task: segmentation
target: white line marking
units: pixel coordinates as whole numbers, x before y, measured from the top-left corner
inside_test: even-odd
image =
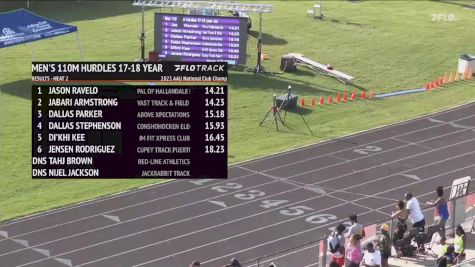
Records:
[[[152,213],[137,217],[114,224],[101,227],[78,233],[53,240],[42,243],[33,246],[31,247],[36,247],[64,240],[74,237],[94,232],[111,227],[114,227],[120,224],[124,224],[129,222],[134,221],[148,217],[163,213],[181,208],[194,205],[201,202],[204,202],[210,199],[218,198],[224,196],[235,194],[237,192],[245,191],[252,188],[261,186],[277,182],[275,181],[271,181],[262,184],[256,185],[251,187],[236,191],[224,194],[214,197],[197,202],[189,203],[185,205],[175,207]],[[14,253],[19,252],[26,249],[21,249],[9,252],[0,255],[0,257],[3,256]],[[223,210],[217,210],[210,213],[219,212]],[[195,216],[196,218],[200,216]],[[188,219],[195,218],[192,217]]]
[[[348,159],[346,159],[338,156],[332,155],[328,155],[328,156],[336,159],[341,160],[346,162],[350,160]]]
[[[53,258],[57,261],[70,267],[72,267],[73,266],[72,261],[68,259],[58,258]]]
[[[152,202],[171,197],[187,193],[193,191],[206,188],[215,185],[223,183],[228,181],[223,181],[212,185],[196,188],[173,194],[163,197],[142,202],[132,205],[127,206],[112,210],[107,211],[102,213],[84,217],[74,220],[58,224],[54,226],[42,228],[15,236],[18,237],[37,232],[49,229],[55,227],[83,220],[101,215],[112,212],[118,211]],[[312,159],[312,158],[301,161],[299,161],[286,165],[282,165],[278,167],[265,170],[263,172],[281,167],[296,164],[308,160]],[[369,130],[349,136],[357,136],[369,132],[380,129],[385,129],[385,127],[381,127],[373,130]],[[438,126],[432,126],[421,129],[405,133],[400,135],[395,136],[399,136],[420,131]],[[400,125],[411,121],[415,121],[419,119],[412,120],[386,126],[389,127]],[[345,149],[326,154],[329,155],[336,153],[353,149],[354,147]],[[234,178],[233,179],[238,179],[254,175],[254,173],[249,174]],[[159,186],[163,186],[167,184],[173,183],[179,180],[175,180],[170,182],[156,185]],[[369,144],[392,138],[390,137],[388,138],[380,139],[366,144]],[[475,115],[471,115],[453,121],[461,120],[475,116]],[[253,171],[252,170],[244,168],[241,166],[235,166],[240,167],[249,171]],[[315,144],[312,146],[317,146],[323,144],[321,143],[319,144]],[[25,220],[33,219],[33,217],[29,217]],[[4,225],[10,224],[17,223],[15,222],[11,222]],[[314,158],[324,157],[325,155],[319,156]],[[451,109],[446,112],[452,111],[457,109]],[[143,190],[151,189],[149,188],[144,188]],[[86,203],[83,205],[91,204],[92,203]],[[289,153],[294,150],[291,150],[286,153]],[[133,189],[130,193],[132,193],[135,191]],[[44,216],[48,214],[43,214],[40,216]],[[99,198],[98,202],[102,200]],[[116,195],[111,198],[117,197]],[[108,198],[106,196],[104,200]],[[0,240],[1,242],[5,240]],[[129,193],[125,193],[128,195]]]
[[[313,148],[324,145],[324,144],[333,143],[341,140],[347,138],[360,136],[368,133],[380,131],[390,128],[395,127],[425,119],[429,116],[447,114],[453,113],[471,107],[475,102],[469,102],[443,110],[438,111],[411,119],[377,127],[353,133],[337,138],[303,146],[297,148],[293,148],[288,150],[263,157],[249,160],[238,163],[232,164],[228,167],[231,168],[236,167],[241,164],[245,164],[269,159],[275,157],[288,154],[307,149]],[[141,187],[127,190],[109,195],[78,203],[72,205],[38,213],[21,218],[16,219],[3,223],[4,226],[11,225],[39,218],[53,214],[62,212],[81,207],[98,203],[104,201],[126,196],[132,194],[138,193],[142,191],[153,190],[160,187],[179,182],[183,180],[170,180],[170,181],[153,184],[145,185]],[[471,115],[452,121],[453,122],[471,117],[475,115]],[[428,127],[420,129],[421,130],[429,129],[433,127]],[[112,211],[108,211],[100,214],[108,213]],[[237,179],[244,176],[232,178]],[[412,133],[417,131],[407,132]],[[334,153],[340,152],[339,150]],[[1,243],[4,240],[0,240]]]
[[[450,123],[451,126],[456,128],[471,129],[472,127],[464,125],[454,123]]]
[[[469,152],[462,154],[449,158],[434,162],[424,165],[416,167],[415,168],[406,170],[407,171],[412,171],[427,167],[436,164],[440,163],[454,159],[465,156],[475,153],[475,151],[471,152]],[[388,175],[374,179],[371,180],[366,182],[360,183],[358,184],[344,189],[345,191],[349,189],[357,187],[363,185],[368,184],[388,178],[392,176],[396,176],[402,174],[400,173],[393,173],[395,174]],[[341,190],[337,190],[331,193],[331,194],[339,192],[345,192]],[[425,179],[424,181],[431,179],[429,178],[430,179]]]
[[[281,223],[276,223],[278,224],[274,224],[245,233],[242,233],[236,236],[233,236],[222,239],[203,245],[196,247],[170,255],[157,259],[136,265],[132,266],[134,267],[139,266],[160,260],[166,258],[171,257],[190,251],[203,247],[224,241],[241,235],[260,230],[280,224]],[[330,225],[335,224],[335,220],[334,222],[314,228],[306,230],[281,238],[268,242],[252,247],[223,256],[210,260],[202,262],[203,264],[232,255],[235,255],[247,250],[271,243],[297,235],[320,228],[326,226]],[[426,180],[433,179],[440,176],[445,175],[449,173],[473,167],[475,164],[473,164],[466,167],[462,168],[440,175],[435,176],[430,178]],[[408,185],[404,185],[394,188],[378,193],[378,195],[395,189],[404,188]],[[334,209],[340,206],[344,205],[348,205],[348,203],[343,203],[345,204],[340,204],[328,209]],[[373,212],[375,212],[371,209],[367,208],[369,211],[358,214],[361,215]],[[297,219],[300,217],[304,217],[312,214],[306,214],[293,219]],[[388,205],[381,208],[391,207],[395,204],[390,204]],[[364,198],[360,198],[353,201],[358,201],[364,199]],[[324,210],[318,211],[316,213],[323,211]],[[432,194],[430,192],[426,194]],[[372,196],[369,196],[365,198],[368,198]],[[283,221],[282,223],[287,221]],[[83,265],[79,265],[78,267]]]
[[[119,217],[118,216],[108,215],[101,215],[104,217],[113,221],[117,223],[120,223],[121,221]]]
[[[278,257],[269,256],[270,259],[258,262],[260,263],[258,264],[263,264],[267,262],[271,262],[284,257],[303,251],[316,248],[320,245],[317,243],[316,244],[312,244],[303,248],[290,252],[277,256]],[[248,265],[245,266],[250,267],[257,266],[257,262],[256,264]],[[266,264],[265,266],[267,266]],[[279,267],[278,265],[277,267]]]
[[[192,232],[165,240],[160,241],[129,250],[91,261],[77,265],[75,266],[78,267],[105,260],[106,259],[129,253],[135,251],[140,250],[176,239],[181,238],[193,234],[211,229],[234,222],[242,220],[248,217],[253,217],[258,214],[254,214],[249,216],[232,221],[227,222],[220,225],[210,227],[198,230],[199,231]],[[343,205],[347,205],[347,202],[336,206],[311,212],[297,217],[298,216],[283,221],[262,227],[246,232],[241,233],[237,235],[209,243],[201,246],[195,247],[192,249],[184,250],[178,253],[177,253],[163,257],[161,259],[170,257],[189,251],[209,245],[227,240],[236,237],[261,230],[270,227],[294,220],[327,210],[329,210]],[[306,200],[300,201],[286,206],[290,206],[299,203],[322,197],[323,196],[316,196]],[[282,209],[284,206],[282,206],[275,209],[269,210],[264,211],[266,212],[261,212],[261,214],[276,210],[277,209]]]
[[[6,231],[0,231],[0,236],[1,236],[8,239],[9,235],[8,237],[8,232]]]
[[[13,241],[26,247],[29,247],[29,244],[27,240],[17,239],[10,239]]]
[[[416,175],[401,173],[399,174],[408,178],[420,181],[421,179]]]
[[[435,119],[428,117],[430,118],[426,118],[430,121],[436,123],[444,123],[446,122],[439,120]]]
[[[437,125],[433,126],[427,127],[412,131],[393,136],[380,139],[349,148],[339,150],[322,155],[311,157],[298,161],[290,163],[284,164],[279,165],[279,166],[260,171],[265,172],[276,169],[292,165],[311,160],[331,155],[342,152],[351,151],[358,148],[364,148],[365,146],[394,138],[423,131],[430,129],[435,128],[442,126],[443,125]],[[474,117],[475,115],[470,115],[453,121],[457,121],[466,119],[472,117]],[[400,146],[402,147],[396,147],[396,148],[380,152],[379,153],[381,153],[404,147],[405,146]],[[368,156],[374,155],[378,153],[374,153]],[[360,159],[365,157],[361,157],[357,159]],[[443,124],[448,124],[449,122],[445,123]],[[455,133],[457,132],[453,132],[451,133]]]
[[[168,198],[183,194],[197,190],[204,189],[209,189],[214,186],[224,183],[228,182],[228,179],[218,183],[205,186],[184,191],[167,196],[161,197],[134,204],[107,211],[102,213],[95,214],[77,219],[65,222],[42,228],[32,231],[20,234],[12,237],[19,237],[34,233],[65,225],[92,218],[107,214],[108,213],[115,212],[135,207],[149,203],[159,201]],[[252,175],[255,175],[255,172],[247,175],[239,177],[238,179],[245,178]],[[196,203],[190,203],[186,205],[191,205]],[[3,240],[0,240],[0,244]]]
[[[47,257],[50,257],[50,253],[49,250],[36,248],[33,248],[33,250]]]
[[[419,144],[419,143],[412,142],[405,140],[397,138],[391,138],[394,140],[405,143],[410,144],[424,148],[425,149],[432,150],[435,148],[433,148]],[[420,141],[423,142],[427,140],[422,140],[424,141]]]
[[[216,205],[220,206],[224,208],[228,207],[227,206],[223,201],[216,201],[208,200],[208,202],[209,202]]]
[[[311,184],[313,185],[335,180],[340,178],[346,176],[352,175],[356,173],[360,173],[369,170],[381,167],[390,164],[404,160],[419,157],[419,156],[435,152],[441,150],[442,150],[462,144],[475,141],[475,139],[470,139],[443,147],[438,148],[430,151],[426,151],[421,153],[415,154],[411,156],[400,158],[399,159],[377,165],[370,167],[362,169],[359,169],[351,173],[347,173],[342,175],[337,176],[324,180],[313,183]],[[286,179],[302,175],[302,174],[298,174],[300,175],[294,175],[286,178]],[[312,172],[305,172],[303,174],[307,174]]]
[[[202,214],[170,223],[147,229],[134,233],[104,241],[95,244],[61,253],[62,254],[53,255],[56,257],[94,247],[104,244],[132,236],[163,228],[168,226],[187,221],[208,215],[219,212],[224,210],[215,211]],[[316,196],[280,207],[279,207],[262,212],[247,216],[243,218],[237,219],[232,222],[241,220],[262,214],[280,209],[280,208],[296,204],[317,198],[322,196]],[[229,209],[260,201],[264,200],[270,197],[276,196],[287,193],[293,191],[298,190],[298,188],[295,188],[288,190],[271,195],[270,195],[265,198],[258,199],[229,207],[224,209]],[[42,259],[36,261],[23,264],[16,267],[24,266],[39,262],[46,260],[47,259]],[[223,224],[230,223],[231,222],[227,222]],[[215,225],[215,227],[222,225]]]

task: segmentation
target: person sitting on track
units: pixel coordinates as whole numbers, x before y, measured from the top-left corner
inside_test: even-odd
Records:
[[[396,208],[398,209],[396,211],[392,213],[391,218],[397,218],[396,229],[394,233],[394,238],[393,243],[397,242],[398,240],[402,240],[404,236],[404,234],[407,230],[408,226],[407,227],[408,212],[405,207],[405,203],[402,200],[398,201]]]
[[[409,217],[411,220],[414,229],[415,228],[419,228],[421,233],[422,232],[423,232],[425,228],[425,219],[420,207],[419,201],[410,193],[409,192],[405,194],[405,198],[407,202],[406,204],[406,208],[408,211]]]
[[[374,247],[373,243],[369,242],[366,246],[366,250],[364,253],[362,261],[360,266],[371,267],[380,267],[381,265],[381,257],[380,252],[375,250]]]
[[[427,202],[426,204],[430,206],[436,206],[435,211],[435,216],[433,217],[439,217],[437,218],[439,219],[435,220],[439,228],[438,230],[440,237],[445,237],[445,229],[446,221],[448,220],[449,216],[448,205],[446,200],[442,193],[444,193],[443,186],[438,186],[436,189],[437,200]]]
[[[364,228],[361,224],[357,223],[357,215],[355,214],[353,214],[349,216],[349,219],[351,223],[351,225],[346,236],[348,238],[355,234],[359,234],[363,239],[365,236]]]

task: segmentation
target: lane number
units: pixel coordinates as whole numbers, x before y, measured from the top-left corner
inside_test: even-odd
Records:
[[[366,147],[358,149],[354,149],[353,152],[364,155],[367,155],[371,153],[372,152],[377,152],[382,151],[382,148],[377,146],[366,146]]]

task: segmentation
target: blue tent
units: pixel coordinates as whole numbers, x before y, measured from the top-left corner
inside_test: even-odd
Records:
[[[50,38],[74,32],[78,33],[76,26],[69,25],[58,22],[42,17],[24,9],[21,9],[9,12],[0,13],[0,48],[2,48]],[[78,44],[81,51],[81,49],[79,42],[79,35],[77,35]],[[81,52],[81,60],[82,58],[82,50]]]

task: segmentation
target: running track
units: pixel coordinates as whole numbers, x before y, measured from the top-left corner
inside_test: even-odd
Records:
[[[407,191],[412,191],[422,204],[431,198],[436,185],[450,186],[453,179],[475,174],[475,102],[454,109],[409,121],[231,166],[228,180],[177,180],[25,218],[0,225],[0,265],[6,267],[20,266],[41,267],[130,267],[134,266],[185,267],[193,260],[199,260],[206,266],[221,266],[234,256],[244,261],[320,238],[335,224],[345,220],[349,213],[358,213],[363,224],[386,218],[397,200]],[[270,259],[283,266],[293,267],[316,266],[315,249],[310,247]]]

